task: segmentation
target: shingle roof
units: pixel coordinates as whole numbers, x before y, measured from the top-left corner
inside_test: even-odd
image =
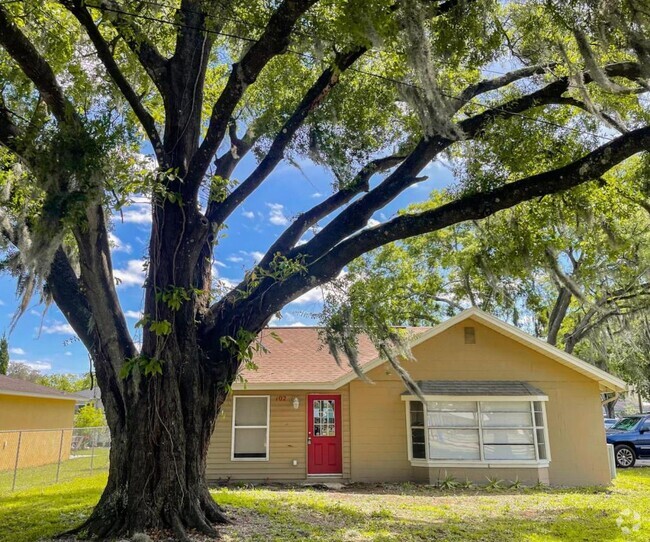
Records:
[[[40,396],[64,400],[77,400],[81,398],[74,395],[49,387],[36,384],[23,380],[9,377],[4,375],[0,375],[0,394],[36,396]]]
[[[326,346],[321,340],[319,334],[320,328],[314,327],[272,327],[264,330],[260,336],[261,341],[268,352],[256,352],[252,359],[258,370],[242,369],[239,374],[250,383],[331,383],[344,375],[351,373],[352,369],[344,362],[340,368]],[[360,364],[364,365],[377,358],[379,354],[368,337],[360,335],[358,347]],[[413,333],[421,332],[430,328],[408,328]],[[272,337],[271,332],[280,337],[281,342]]]
[[[436,381],[429,380],[425,381],[418,381],[417,383],[424,395],[453,396],[544,396],[545,393],[529,383],[521,381]],[[401,395],[412,395],[408,391]]]

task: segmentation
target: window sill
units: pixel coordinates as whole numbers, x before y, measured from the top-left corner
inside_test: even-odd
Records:
[[[269,458],[268,457],[264,458],[237,458],[231,457],[231,462],[268,462]]]
[[[527,467],[532,468],[545,468],[549,467],[550,461],[525,460],[521,461],[507,460],[481,461],[456,461],[446,460],[442,461],[411,459],[410,462],[413,467],[426,467],[430,468],[441,467],[481,468],[523,468]]]

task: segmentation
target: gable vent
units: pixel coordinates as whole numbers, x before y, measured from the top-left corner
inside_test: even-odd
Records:
[[[465,344],[476,344],[475,328],[473,327],[464,327],[464,340]]]

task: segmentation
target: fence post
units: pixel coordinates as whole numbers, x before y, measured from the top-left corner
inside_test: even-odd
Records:
[[[61,433],[59,452],[56,476],[56,483],[58,483],[59,479],[60,470],[61,466],[62,452],[64,436],[64,428],[63,430],[62,428]]]
[[[10,490],[14,491],[15,489],[17,473],[20,453],[21,444],[22,436],[22,431],[19,431],[19,436],[17,446],[15,462],[14,468],[14,472],[12,484],[12,489]]]
[[[90,473],[92,476],[93,472],[94,460],[94,456],[95,448],[97,440],[97,431],[95,428],[94,430],[90,430],[95,432],[91,445],[91,450],[90,469]]]

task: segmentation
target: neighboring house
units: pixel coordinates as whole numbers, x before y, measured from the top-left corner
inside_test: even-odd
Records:
[[[83,406],[92,403],[95,408],[102,410],[105,410],[101,398],[101,389],[97,386],[93,386],[95,387],[89,389],[85,389],[75,393],[75,395],[79,397],[77,404],[77,410]]]
[[[14,468],[16,464],[17,448],[20,443],[19,467],[37,466],[58,461],[61,452],[62,459],[67,459],[71,446],[73,421],[77,396],[22,380],[0,375],[0,471]]]
[[[487,484],[486,477],[533,483],[573,486],[607,484],[611,480],[599,393],[625,391],[625,382],[479,310],[469,309],[434,328],[416,329],[411,342],[416,362],[404,361],[403,366],[418,383],[427,400],[426,409],[417,397],[407,392],[398,375],[365,338],[359,339],[360,361],[369,382],[358,378],[349,367],[339,367],[320,340],[317,328],[272,328],[261,336],[268,353],[255,355],[256,371],[243,370],[244,383],[236,383],[218,419],[208,455],[207,476],[212,482],[246,480],[298,482],[338,481],[365,482],[434,482],[448,475]],[[281,343],[271,337],[271,330],[281,338]]]

